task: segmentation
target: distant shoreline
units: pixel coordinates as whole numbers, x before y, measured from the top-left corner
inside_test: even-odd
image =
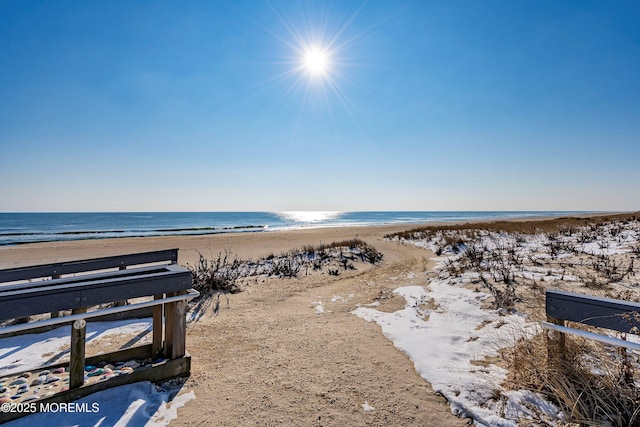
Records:
[[[196,236],[237,232],[258,232],[267,231],[264,226],[235,226],[231,227],[198,227],[179,229],[154,230],[150,235],[138,234],[131,231],[121,230],[72,231],[51,233],[50,236],[85,236],[85,237],[62,239],[51,238],[51,239],[34,240],[23,242],[0,242],[0,246],[24,245],[34,243],[43,243],[61,241],[90,240],[105,239],[132,238],[157,237],[182,235],[183,236]],[[40,233],[31,232],[29,233],[0,233],[0,237],[38,236]]]
[[[180,248],[179,259],[180,264],[194,264],[198,259],[200,253],[207,255],[228,251],[244,258],[260,257],[273,253],[280,253],[309,244],[327,243],[359,237],[376,246],[377,242],[384,239],[386,235],[422,227],[464,226],[465,223],[479,226],[505,221],[513,223],[546,222],[554,221],[564,218],[587,218],[594,217],[615,218],[634,213],[629,213],[586,213],[562,216],[546,216],[468,220],[459,221],[416,223],[358,226],[288,229],[265,232],[232,232],[212,234],[155,236],[139,237],[124,236],[115,238],[80,239],[38,242],[0,246],[0,269],[47,263],[173,248]]]
[[[60,241],[89,240],[116,238],[213,235],[218,234],[287,231],[291,230],[398,225],[409,225],[504,220],[525,220],[539,218],[551,218],[572,215],[614,214],[611,212],[557,211],[367,211],[362,212],[199,212],[129,213],[125,212],[109,213],[0,213],[0,246],[9,246]]]

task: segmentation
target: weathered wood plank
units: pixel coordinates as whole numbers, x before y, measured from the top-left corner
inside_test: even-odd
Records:
[[[187,305],[186,301],[182,300],[175,303],[172,322],[173,322],[173,330],[172,345],[170,354],[166,356],[173,359],[184,356],[186,349],[186,313]],[[183,292],[185,291],[177,293],[180,294],[185,293]]]
[[[90,272],[77,275],[54,278],[50,280],[43,280],[25,283],[2,284],[0,287],[0,292],[5,293],[12,291],[29,291],[56,286],[65,286],[72,287],[91,282],[144,275],[172,271],[180,270],[181,268],[175,265],[170,265],[165,265],[143,266],[127,270],[117,270]]]
[[[119,313],[115,313],[93,318],[92,317],[91,322],[95,322],[112,321],[119,320],[148,318],[152,316],[153,307],[143,307],[141,308],[133,309],[129,311]]]
[[[124,362],[132,360],[144,360],[151,357],[151,344],[144,344],[146,345],[137,346],[119,350],[114,352],[106,353],[85,358],[85,365],[96,365],[102,362],[114,363],[119,362]],[[62,366],[66,366],[63,363]]]
[[[629,333],[637,333],[640,326],[640,303],[629,302],[599,297],[590,296],[555,290],[546,290],[546,313],[553,318],[582,323],[588,325]]]
[[[58,318],[60,315],[60,311],[56,310],[57,311],[52,311],[50,315],[52,319],[53,318]],[[60,275],[53,275],[51,278],[52,280],[61,278],[60,277]]]
[[[114,313],[92,318],[91,322],[100,322],[133,319],[139,319],[152,317],[152,313],[153,307],[143,307],[120,313]],[[71,320],[67,323],[47,326],[35,326],[27,331],[28,332],[22,331],[5,334],[1,337],[9,337],[30,334],[34,334],[46,332],[63,326],[71,325]]]
[[[153,307],[153,314],[152,337],[152,358],[156,358],[161,356],[163,348],[163,305],[158,305]],[[158,300],[163,298],[165,294],[158,294],[154,296],[154,300]]]
[[[125,306],[127,305],[127,301],[125,298],[124,300],[120,300],[116,301],[115,305],[116,307]],[[122,266],[118,268],[120,271],[128,269],[127,268],[127,266]]]
[[[106,257],[83,260],[65,262],[41,265],[0,270],[0,282],[9,282],[68,274],[128,266],[145,264],[168,261],[172,263],[176,263],[178,258],[178,249],[164,250],[133,254]]]
[[[164,345],[164,357],[170,358],[173,352],[174,338],[174,327],[175,329],[174,315],[176,307],[176,302],[164,304],[164,320],[165,324]],[[175,296],[178,294],[174,292],[167,292],[167,297]]]
[[[151,357],[151,344],[146,344],[116,351],[88,357],[85,357],[85,365],[96,365],[102,362],[114,363],[119,362],[125,362],[131,360],[144,360]],[[46,366],[46,369],[51,370],[63,367],[68,370],[69,366],[69,361],[61,362]],[[25,372],[33,372],[33,369],[29,369],[24,371],[12,374],[12,376],[18,376]],[[44,369],[45,367],[40,367],[39,369]]]
[[[33,289],[10,290],[6,291],[0,290],[0,320],[23,317],[29,315],[96,305],[121,299],[127,299],[167,292],[172,292],[189,289],[192,284],[191,274],[188,270],[175,267],[171,269],[165,269],[156,273],[148,273],[141,275],[122,275],[110,278],[103,278],[99,280],[75,281],[66,284],[65,279],[60,279],[49,286],[43,286]]]
[[[125,362],[131,360],[143,360],[151,357],[151,344],[147,344],[124,349],[113,352],[87,357],[84,364],[91,365],[96,365],[101,362],[110,362],[108,363]]]

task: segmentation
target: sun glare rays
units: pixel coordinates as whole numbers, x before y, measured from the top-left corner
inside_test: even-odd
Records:
[[[352,47],[364,35],[360,33],[350,37],[350,28],[363,6],[360,7],[344,19],[333,19],[327,7],[317,10],[301,7],[286,12],[276,9],[272,3],[270,7],[276,19],[277,24],[262,28],[271,36],[280,43],[284,51],[283,55],[277,65],[284,69],[268,81],[269,85],[290,83],[284,92],[284,102],[288,102],[294,97],[300,98],[302,104],[300,114],[313,105],[320,105],[332,115],[332,110],[337,107],[345,109],[351,117],[348,98],[340,85],[350,82],[346,75],[348,67],[353,65],[354,61]]]

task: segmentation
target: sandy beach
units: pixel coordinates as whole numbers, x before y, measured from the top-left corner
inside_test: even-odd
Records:
[[[179,264],[194,264],[200,252],[207,256],[228,250],[242,257],[259,257],[272,253],[279,253],[308,244],[328,243],[358,237],[372,244],[386,256],[380,266],[371,267],[359,264],[356,271],[338,277],[322,276],[292,279],[274,279],[248,287],[243,292],[229,296],[217,315],[209,314],[188,327],[187,350],[192,356],[192,375],[182,389],[195,392],[196,400],[179,410],[179,418],[170,425],[460,425],[466,422],[453,416],[448,406],[416,372],[410,360],[381,334],[377,325],[366,322],[350,313],[357,304],[383,303],[379,308],[393,311],[403,303],[390,295],[395,283],[390,279],[404,273],[426,270],[429,264],[427,253],[419,248],[398,245],[384,240],[384,234],[411,228],[411,226],[384,226],[380,227],[332,228],[279,232],[225,234],[206,236],[132,238],[43,243],[0,248],[0,268],[55,262],[169,248],[179,248]],[[328,315],[318,316],[311,303],[318,300],[327,302]],[[349,300],[331,304],[331,299],[337,295],[350,296]],[[363,411],[365,402],[376,410]]]
[[[64,426],[117,427],[218,426],[640,426],[640,99],[640,2],[483,2],[272,0],[268,1],[106,2],[1,1],[0,14],[3,66],[0,72],[0,409],[1,427]],[[50,410],[48,404],[61,402],[63,410]]]
[[[432,278],[425,274],[438,262],[434,252],[427,247],[399,243],[385,238],[386,234],[415,229],[415,224],[375,227],[307,229],[295,231],[91,240],[30,244],[0,248],[0,268],[5,268],[179,247],[179,263],[194,265],[200,253],[210,258],[226,250],[243,258],[257,258],[281,253],[310,244],[329,243],[357,237],[372,245],[385,255],[380,264],[357,263],[356,268],[334,277],[326,274],[301,275],[297,278],[260,278],[242,287],[242,292],[221,297],[217,313],[211,305],[202,317],[188,325],[187,349],[192,357],[192,373],[180,393],[194,392],[196,398],[178,410],[178,417],[170,425],[375,425],[466,425],[470,420],[454,416],[449,405],[416,370],[412,360],[381,333],[381,326],[353,314],[355,307],[375,306],[378,313],[393,313],[403,308],[407,302],[393,291],[404,284],[400,278],[411,278],[411,285],[428,288]],[[538,226],[529,219],[518,227]]]

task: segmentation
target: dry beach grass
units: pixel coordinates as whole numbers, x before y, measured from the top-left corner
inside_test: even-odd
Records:
[[[436,280],[444,280],[491,294],[487,308],[525,313],[530,321],[544,321],[544,290],[549,287],[586,294],[633,301],[640,301],[638,282],[640,253],[638,240],[640,225],[638,213],[590,218],[564,218],[541,222],[497,222],[492,224],[427,227],[391,234],[386,237],[405,243],[411,242],[449,257],[430,275]],[[534,337],[515,340],[515,346],[501,350],[502,358],[489,361],[509,369],[509,374],[504,390],[526,389],[538,392],[564,412],[563,422],[585,424],[640,425],[640,393],[636,385],[640,366],[637,355],[625,350],[603,346],[583,339],[568,337],[567,360],[548,359],[543,333]],[[545,424],[551,420],[531,416],[528,422]]]

